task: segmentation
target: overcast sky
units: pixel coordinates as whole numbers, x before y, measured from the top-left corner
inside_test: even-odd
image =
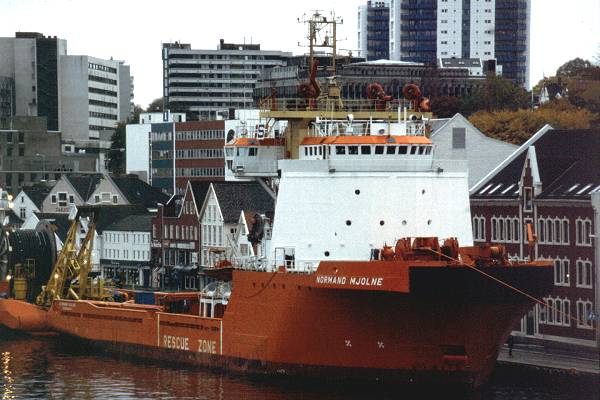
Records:
[[[68,40],[68,54],[120,59],[130,64],[135,80],[135,102],[146,107],[150,101],[162,95],[161,43],[175,41],[190,43],[193,48],[215,49],[221,37],[228,42],[247,42],[260,43],[263,49],[284,50],[300,53],[305,49],[297,47],[298,41],[304,42],[305,27],[295,21],[299,17],[316,9],[327,11],[332,10],[345,20],[337,37],[345,40],[338,46],[343,49],[356,49],[357,7],[367,0],[228,0],[220,1],[198,0],[93,0],[0,0],[0,37],[13,37],[16,31],[36,31]],[[532,71],[531,82],[535,84],[544,75],[553,75],[557,67],[566,61],[576,57],[591,59],[598,53],[600,42],[600,0],[532,0]]]

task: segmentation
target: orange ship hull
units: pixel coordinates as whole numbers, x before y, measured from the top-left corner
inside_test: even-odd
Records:
[[[0,325],[13,330],[34,333],[48,332],[50,328],[47,317],[47,311],[33,304],[18,300],[4,299],[0,301]]]
[[[329,379],[357,378],[390,381],[442,381],[477,386],[485,382],[493,369],[500,347],[513,327],[531,304],[530,300],[486,278],[467,267],[442,267],[442,262],[423,268],[408,266],[406,262],[371,262],[368,270],[363,263],[330,263],[322,263],[316,274],[305,274],[238,271],[233,272],[233,291],[223,318],[205,318],[194,315],[164,313],[160,307],[86,301],[55,301],[49,312],[52,326],[58,331],[127,354],[259,374],[314,376]],[[537,296],[545,294],[552,284],[552,269],[544,266],[486,268],[487,273]]]

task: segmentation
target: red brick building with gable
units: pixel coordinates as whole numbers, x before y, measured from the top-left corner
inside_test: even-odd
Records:
[[[516,334],[549,342],[585,346],[598,346],[600,339],[597,327],[600,296],[599,271],[600,244],[595,227],[600,218],[600,130],[554,130],[547,126],[536,134],[480,182],[471,189],[471,207],[475,244],[492,243],[504,244],[510,256],[524,258],[528,256],[526,224],[532,222],[538,239],[533,252],[534,258],[554,260],[554,290],[544,299],[550,307],[536,306],[524,317]]]

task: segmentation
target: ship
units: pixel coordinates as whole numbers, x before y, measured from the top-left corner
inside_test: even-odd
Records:
[[[256,179],[277,198],[267,254],[257,259],[219,260],[202,272],[214,280],[198,292],[154,293],[153,304],[111,301],[98,290],[95,297],[80,289],[69,291],[62,279],[59,291],[47,284],[37,302],[47,307],[23,304],[12,309],[15,300],[0,301],[0,322],[8,320],[19,329],[19,312],[37,316],[20,328],[53,331],[119,354],[259,375],[396,383],[438,383],[477,387],[488,381],[501,347],[524,313],[553,287],[553,272],[550,262],[511,259],[501,245],[473,246],[466,163],[436,159],[428,122],[432,115],[417,86],[407,86],[402,100],[392,100],[376,82],[368,88],[369,100],[343,101],[333,75],[323,88],[316,78],[319,66],[312,56],[316,45],[334,46],[336,36],[318,39],[315,34],[335,25],[336,20],[317,14],[308,20],[311,43],[310,79],[299,89],[300,98],[286,99],[273,95],[261,102],[261,124],[240,126],[224,146],[227,172],[230,179]],[[253,245],[266,237],[255,225],[251,233]],[[84,270],[86,255],[75,257]],[[529,239],[535,240],[530,226]]]

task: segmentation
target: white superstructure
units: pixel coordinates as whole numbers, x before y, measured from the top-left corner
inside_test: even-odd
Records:
[[[265,264],[272,268],[282,265],[289,269],[306,272],[313,271],[321,260],[365,261],[374,257],[384,244],[393,245],[397,239],[405,237],[437,237],[441,239],[457,237],[461,245],[472,245],[466,163],[458,161],[441,161],[434,158],[433,143],[424,135],[427,131],[423,122],[349,121],[315,121],[309,129],[310,135],[300,140],[297,159],[279,158],[276,170],[268,176],[280,176],[276,185],[278,190],[270,253]],[[234,157],[232,165],[241,165],[261,148],[259,139],[237,140],[230,148],[240,157]],[[247,174],[253,171],[233,169],[232,174]]]

